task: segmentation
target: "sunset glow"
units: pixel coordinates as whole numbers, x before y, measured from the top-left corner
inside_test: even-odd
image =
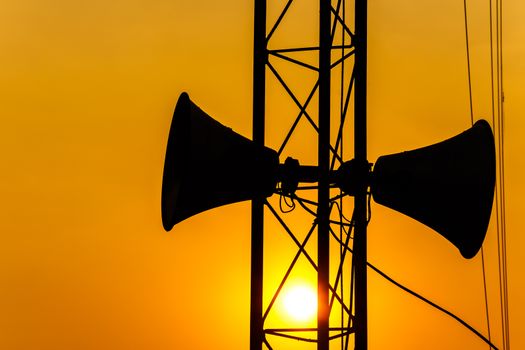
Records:
[[[0,159],[0,350],[173,350],[248,350],[250,337],[253,240],[252,203],[245,201],[208,210],[177,224],[169,233],[164,231],[161,216],[161,192],[167,141],[176,101],[186,91],[200,108],[218,122],[248,139],[253,139],[254,0],[205,1],[88,1],[10,0],[2,2],[0,14]],[[497,72],[491,70],[491,47],[489,1],[449,1],[380,0],[368,2],[367,115],[367,160],[375,165],[380,156],[416,149],[439,142],[470,128],[472,119],[488,119],[492,126],[492,80],[497,81]],[[498,272],[501,249],[497,227],[505,222],[508,254],[510,340],[512,350],[525,349],[525,333],[518,331],[525,322],[525,220],[525,156],[525,1],[510,0],[503,5],[504,135],[501,139],[505,172],[497,175],[504,183],[505,219],[494,210],[481,254],[467,261],[446,239],[416,220],[370,200],[366,260],[403,285],[462,318],[502,349],[501,279]],[[278,75],[267,67],[264,144],[279,152],[281,164],[290,156],[304,165],[318,166],[319,93],[318,82],[319,0],[268,0],[267,31],[279,22],[264,56]],[[316,326],[319,232],[317,183],[305,184],[296,193],[308,201],[295,200],[289,208],[278,193],[266,199],[264,213],[262,300],[265,330],[292,329],[290,335],[317,340]],[[369,268],[367,286],[369,349],[486,350],[489,346],[455,320],[409,294]],[[353,198],[347,195],[331,212],[330,220],[342,220],[344,225],[332,225],[330,234],[330,328],[356,323],[352,317],[356,304],[352,253],[337,241],[353,243]],[[346,162],[354,157],[354,93],[345,94],[336,78],[353,76],[354,56],[337,66],[345,51],[343,46],[332,52],[333,82],[331,87],[330,142],[336,143],[341,108],[349,110],[340,144]],[[317,344],[266,332],[265,337],[274,350],[315,350]],[[468,3],[472,102],[469,97],[464,7]],[[346,1],[345,10],[353,31],[355,2]],[[204,177],[216,181],[220,169],[210,166]],[[241,169],[247,161],[236,155],[230,160]],[[465,192],[458,192],[449,200],[464,203]],[[344,257],[344,278],[338,278],[338,264]],[[333,42],[345,36],[338,25]],[[340,348],[340,338],[333,339],[331,349]],[[348,349],[353,349],[355,337],[351,333]],[[332,188],[330,198],[339,196],[338,188]],[[291,99],[281,80],[295,94]],[[291,63],[303,59],[306,66]]]
[[[309,321],[315,317],[317,308],[317,296],[314,290],[310,286],[304,285],[296,285],[287,290],[284,295],[283,304],[287,314],[297,321]]]

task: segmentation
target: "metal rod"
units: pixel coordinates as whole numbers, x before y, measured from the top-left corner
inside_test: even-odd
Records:
[[[263,327],[263,250],[264,226],[263,228],[264,216],[264,199],[260,198],[252,201],[251,246],[251,279],[250,302],[250,350],[262,350],[262,346],[264,338]],[[254,47],[253,70],[253,139],[255,144],[264,145],[265,113],[265,73],[267,58],[266,45],[266,0],[255,0],[254,9]]]
[[[317,350],[329,350],[329,241],[330,237],[329,208],[329,184],[330,150],[330,91],[331,77],[330,73],[331,53],[331,2],[327,0],[320,0],[320,14],[319,23],[320,27],[319,38],[320,45],[319,56],[319,119],[318,148],[319,183],[318,196],[318,307],[318,339]]]
[[[362,185],[357,191],[355,198],[355,230],[354,234],[355,292],[356,303],[355,308],[355,350],[367,350],[367,344],[367,255],[367,202],[366,185]],[[367,0],[355,0],[355,37],[356,41],[355,68],[356,75],[355,79],[354,129],[355,137],[354,144],[355,158],[357,162],[367,162],[367,130],[366,126],[367,84]]]

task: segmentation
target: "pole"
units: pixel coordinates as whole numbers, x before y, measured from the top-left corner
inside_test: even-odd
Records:
[[[250,350],[262,350],[262,345],[264,337],[263,330],[263,306],[262,302],[263,294],[263,244],[264,202],[263,198],[253,199],[251,209],[252,213],[251,234],[251,278],[250,301]],[[265,90],[266,48],[266,0],[255,0],[254,9],[254,41],[253,76],[253,139],[255,144],[264,145],[265,113]]]
[[[355,0],[355,45],[356,49],[355,58],[355,82],[354,127],[355,138],[354,143],[355,158],[358,163],[367,162],[367,132],[366,128],[367,80],[367,0]],[[355,350],[367,350],[367,264],[367,219],[366,214],[367,200],[366,185],[358,190],[354,200],[355,206],[355,231],[353,248],[355,256],[355,330]]]
[[[320,16],[319,23],[320,27],[319,38],[320,45],[319,56],[319,116],[318,161],[320,177],[318,187],[318,306],[318,350],[329,350],[329,344],[329,250],[329,184],[330,150],[330,88],[331,78],[330,74],[331,54],[331,0],[320,0]]]

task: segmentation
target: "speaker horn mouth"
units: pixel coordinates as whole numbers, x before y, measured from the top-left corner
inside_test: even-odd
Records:
[[[465,258],[473,258],[481,247],[490,221],[495,185],[495,150],[493,134],[489,122],[480,119],[469,129],[458,135],[437,144],[410,151],[379,157],[373,169],[371,191],[375,202],[400,212],[422,223],[436,231],[457,247]]]
[[[161,205],[162,221],[164,229],[168,232],[175,225],[173,204],[177,202],[183,173],[178,169],[177,164],[188,164],[188,152],[181,152],[180,150],[185,148],[189,141],[190,134],[184,131],[190,130],[191,102],[187,93],[183,92],[179,97],[174,112],[171,124],[167,143],[163,175]]]
[[[163,175],[161,208],[163,227],[167,232],[177,223],[201,212],[223,205],[272,195],[276,187],[279,162],[277,152],[269,148],[257,144],[230,129],[212,118],[191,101],[187,93],[182,93],[177,101],[169,133]]]

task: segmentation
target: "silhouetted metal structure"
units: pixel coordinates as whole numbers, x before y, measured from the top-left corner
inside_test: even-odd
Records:
[[[274,47],[272,38],[295,0],[288,0],[272,25],[268,25],[266,0],[255,0],[253,88],[253,142],[216,121],[192,102],[187,94],[182,93],[176,106],[169,135],[164,168],[162,195],[162,218],[164,228],[169,231],[175,224],[200,212],[230,203],[251,200],[251,277],[250,350],[275,349],[274,338],[315,343],[318,350],[329,350],[332,343],[339,342],[340,349],[348,349],[353,335],[356,350],[367,350],[367,230],[369,203],[372,194],[375,201],[407,215],[434,229],[458,248],[464,257],[472,258],[481,247],[490,218],[495,183],[495,155],[493,134],[487,122],[479,121],[470,129],[446,141],[413,151],[379,157],[373,170],[367,159],[366,116],[367,1],[355,0],[354,31],[350,29],[345,1],[319,1],[318,23],[319,29],[318,46]],[[282,289],[300,257],[304,257],[317,274],[318,311],[316,328],[272,327],[267,324],[268,318]],[[264,280],[265,212],[274,218],[296,247],[296,253],[266,306],[263,301]],[[265,130],[267,123],[267,74],[278,82],[297,109],[297,116],[290,121],[282,142],[276,151],[265,145]],[[283,164],[279,160],[300,123],[308,125],[317,135],[317,165],[305,166],[289,156]],[[314,221],[305,236],[298,235],[270,201],[272,194],[295,201]],[[285,81],[274,60],[290,63],[315,75],[315,80],[302,96]],[[351,126],[348,121],[352,103],[354,117],[353,160],[345,161],[343,136]],[[317,229],[317,259],[312,258],[306,247]],[[346,218],[346,195],[355,197],[351,219]],[[448,200],[460,190],[466,195],[460,205]],[[304,59],[313,52],[317,57],[317,66]],[[316,192],[316,199],[300,194]],[[311,112],[317,98],[316,117]],[[332,254],[334,245],[340,254]],[[334,96],[339,97],[339,103],[334,103]]]
[[[300,119],[306,115],[318,133],[318,169],[319,179],[317,191],[317,241],[318,311],[317,342],[319,350],[329,349],[331,303],[335,299],[330,294],[330,213],[331,209],[330,192],[330,174],[337,158],[342,164],[342,139],[353,85],[355,81],[355,125],[355,160],[367,168],[366,143],[366,89],[367,1],[355,0],[355,32],[351,31],[347,22],[345,1],[338,1],[334,9],[331,1],[319,0],[319,43],[317,47],[297,47],[274,49],[268,47],[271,37],[278,29],[292,2],[287,2],[274,25],[267,33],[267,1],[255,0],[254,39],[253,137],[255,142],[264,145],[266,66],[273,73],[301,111],[280,148],[281,152]],[[344,297],[338,296],[342,312],[347,314],[335,331],[339,331],[339,337],[346,337],[346,347],[351,333],[355,332],[356,349],[365,349],[367,345],[367,310],[366,229],[367,186],[364,182],[357,190],[355,197],[353,261],[355,272],[355,316],[351,326],[351,306],[345,305]],[[262,306],[263,290],[263,203],[256,199],[252,204],[252,249],[251,350],[259,350],[266,341],[264,323],[265,313]],[[308,69],[317,70],[318,80],[304,103],[299,102],[295,94],[268,60],[269,54]],[[341,66],[352,57],[356,57],[352,75],[345,81],[344,69],[341,75],[341,108],[339,112],[340,120],[335,145],[331,145],[331,98],[332,70]],[[318,51],[318,67],[310,67],[304,62],[287,57],[285,53]],[[316,89],[318,94],[318,124],[313,123],[306,110]],[[342,255],[338,270],[341,279],[345,272],[343,267],[346,255]],[[341,58],[332,63],[332,53],[336,50],[341,51]],[[340,43],[334,43],[337,28],[341,28]]]

